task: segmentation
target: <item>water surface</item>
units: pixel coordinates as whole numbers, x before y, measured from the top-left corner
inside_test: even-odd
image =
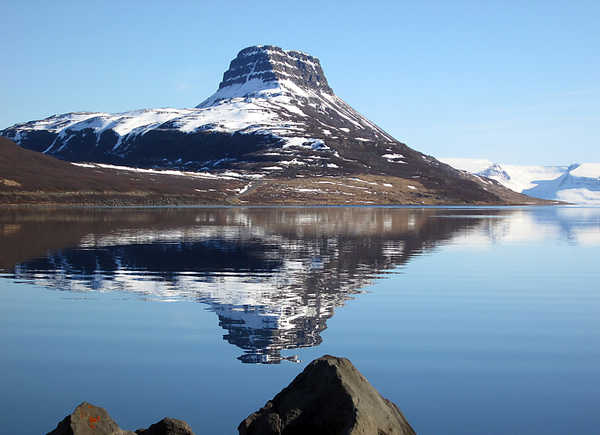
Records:
[[[594,405],[600,400],[599,297],[600,209],[592,208],[224,208],[12,210],[0,212],[0,320],[1,420],[11,434],[48,432],[74,406],[85,399],[106,408],[123,428],[141,428],[167,415],[187,420],[198,433],[233,434],[238,423],[286,385],[310,360],[326,353],[349,357],[382,394],[398,404],[419,434],[595,433],[600,421]]]

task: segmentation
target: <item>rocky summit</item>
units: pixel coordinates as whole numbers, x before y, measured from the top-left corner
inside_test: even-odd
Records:
[[[183,109],[165,108],[118,113],[74,112],[15,125],[0,131],[0,135],[10,139],[25,148],[73,162],[88,162],[149,169],[166,169],[233,177],[247,183],[237,190],[236,201],[244,203],[381,203],[432,204],[467,203],[471,204],[526,203],[532,201],[528,197],[511,192],[498,183],[453,168],[406,146],[357,112],[333,92],[317,58],[302,52],[264,45],[245,48],[232,60],[215,93],[195,107]],[[353,191],[343,191],[343,186],[360,176],[376,177],[366,195],[354,197]],[[332,176],[334,180],[325,179],[325,183],[336,184],[335,180],[346,180],[333,190],[307,181]],[[219,202],[230,202],[227,197]]]
[[[289,87],[293,85],[299,88],[333,95],[333,91],[329,86],[321,66],[319,59],[299,51],[286,51],[276,46],[255,46],[243,49],[231,63],[229,69],[224,73],[223,78],[216,93],[197,107],[206,107],[212,105],[216,101],[245,94],[247,96],[253,93],[257,96],[257,91]],[[294,89],[288,89],[293,93]]]

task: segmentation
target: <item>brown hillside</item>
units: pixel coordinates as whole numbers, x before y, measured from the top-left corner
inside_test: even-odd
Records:
[[[240,188],[245,184],[237,180],[228,180],[208,179],[170,175],[141,173],[97,167],[81,167],[37,152],[24,149],[8,139],[0,137],[0,203],[39,203],[120,204],[222,203],[227,195],[227,189],[235,190]]]
[[[0,204],[20,205],[25,204],[48,205],[64,204],[79,205],[204,205],[208,204],[223,205],[314,205],[350,205],[397,204],[430,205],[464,204],[477,205],[512,204],[547,204],[552,202],[534,199],[509,190],[490,180],[484,186],[490,197],[488,201],[461,201],[456,198],[468,198],[470,193],[459,188],[455,195],[448,195],[448,188],[432,188],[416,180],[389,176],[365,174],[349,177],[264,178],[252,181],[208,174],[203,175],[190,173],[186,176],[115,169],[92,164],[82,167],[37,152],[24,149],[8,139],[0,137]],[[479,179],[469,176],[477,183],[484,184]]]

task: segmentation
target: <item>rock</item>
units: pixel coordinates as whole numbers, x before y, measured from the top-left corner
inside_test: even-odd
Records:
[[[184,421],[167,417],[156,423],[152,425],[147,429],[136,430],[136,434],[141,435],[194,435],[194,434],[190,426]]]
[[[121,429],[117,424],[110,416],[105,409],[98,407],[86,402],[84,402],[75,408],[72,414],[64,418],[53,431],[46,435],[158,435],[194,435],[190,426],[184,421],[167,417],[152,425],[147,429],[140,429],[135,432]]]
[[[242,421],[238,427],[239,435],[309,434],[314,435],[323,434],[334,435],[338,434],[413,435],[415,432],[396,405],[383,397],[353,365],[348,359],[326,355],[310,363],[292,382],[261,409]]]
[[[134,432],[122,430],[110,416],[105,409],[98,407],[84,401],[69,415],[62,420],[53,431],[49,432],[48,435],[135,435]]]
[[[222,81],[219,85],[219,89],[227,88],[236,85],[242,85],[251,80],[260,80],[264,82],[274,82],[280,80],[288,80],[298,87],[322,92],[333,95],[333,91],[329,86],[318,58],[299,51],[291,50],[283,50],[282,48],[270,45],[248,47],[240,51],[237,56],[231,61],[229,69],[224,73]],[[214,98],[209,98],[197,107],[204,107],[213,102]]]

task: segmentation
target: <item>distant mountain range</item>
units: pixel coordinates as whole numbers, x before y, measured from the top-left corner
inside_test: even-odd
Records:
[[[284,202],[337,203],[472,204],[530,203],[535,200],[513,193],[499,184],[454,169],[401,143],[353,109],[332,91],[317,58],[298,51],[287,51],[275,46],[253,46],[243,50],[233,59],[216,92],[194,108],[178,109],[168,108],[139,110],[125,113],[73,112],[15,125],[0,131],[0,134],[25,148],[72,162],[90,162],[140,168],[199,172],[245,180],[247,188],[237,189],[236,194],[241,202],[271,203],[278,199]],[[379,177],[369,187],[370,194],[358,196],[342,189],[346,181],[335,187],[297,182],[302,179],[313,180],[317,177],[333,177],[337,182],[362,176]]]
[[[590,205],[600,205],[600,163],[579,163],[562,166],[541,166],[509,165],[497,163],[482,159],[442,158],[440,160],[454,167],[476,175],[483,176],[497,181],[510,189],[533,197],[550,200],[558,200],[572,203]]]

